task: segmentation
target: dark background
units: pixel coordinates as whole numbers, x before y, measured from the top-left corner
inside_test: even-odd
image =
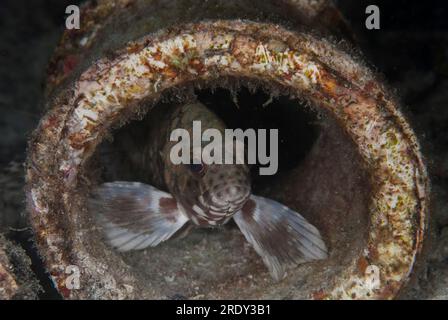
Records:
[[[402,0],[380,1],[339,0],[337,4],[345,16],[365,57],[377,71],[383,74],[387,82],[402,100],[404,110],[420,138],[430,170],[433,194],[432,199],[431,226],[432,238],[427,260],[406,298],[448,298],[448,97],[448,5],[443,1],[406,1]],[[64,28],[65,7],[70,4],[76,4],[80,1],[50,0],[1,0],[0,5],[0,211],[23,212],[22,199],[23,175],[20,163],[25,159],[27,136],[36,126],[42,114],[42,103],[46,65]],[[365,7],[370,4],[379,5],[381,12],[381,30],[367,30],[365,26]],[[16,214],[17,219],[8,220],[2,224],[17,228],[27,225],[24,216]],[[36,271],[42,273],[38,266],[34,266]],[[50,293],[42,297],[52,297]],[[12,233],[21,231],[8,230]]]

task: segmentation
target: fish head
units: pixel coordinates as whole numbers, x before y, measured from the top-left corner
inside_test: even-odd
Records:
[[[191,213],[193,221],[206,222],[203,224],[220,224],[225,222],[230,217],[242,208],[248,199],[251,193],[251,186],[249,170],[246,164],[208,164],[200,163],[198,164],[184,164],[184,170],[186,179],[185,190],[176,194],[185,209]]]

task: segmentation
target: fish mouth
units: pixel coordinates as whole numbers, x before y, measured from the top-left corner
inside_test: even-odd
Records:
[[[230,204],[227,206],[218,208],[214,206],[210,206],[209,209],[210,212],[214,214],[222,214],[229,215],[235,213],[241,209],[246,201],[246,200],[236,203]]]
[[[222,200],[217,197],[209,192],[206,192],[198,198],[199,203],[205,208],[212,214],[217,215],[223,215],[227,216],[235,213],[241,209],[248,199],[250,194],[249,190],[243,192],[240,197],[233,200]]]

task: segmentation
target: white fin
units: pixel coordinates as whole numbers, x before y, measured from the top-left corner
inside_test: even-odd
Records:
[[[115,181],[117,182],[104,183],[95,189],[89,201],[88,206],[91,213],[96,215],[100,224],[104,229],[108,243],[120,251],[136,250],[145,248],[149,246],[155,246],[168,239],[186,223],[188,219],[181,211],[175,199],[169,194],[159,190],[152,186],[136,182],[129,182]]]
[[[313,260],[324,259],[328,256],[326,246],[322,239],[318,230],[304,219],[300,214],[273,200],[257,196],[252,195],[240,211],[234,215],[234,219],[247,240],[261,257],[269,270],[274,280],[278,281],[284,278],[285,274],[285,266],[289,263],[293,263],[298,264]]]

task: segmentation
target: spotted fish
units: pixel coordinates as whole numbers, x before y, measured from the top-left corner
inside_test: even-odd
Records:
[[[88,202],[89,209],[98,219],[105,232],[105,237],[110,245],[120,251],[137,250],[155,246],[190,226],[207,227],[218,227],[233,219],[247,240],[260,256],[275,280],[281,280],[285,276],[286,265],[293,263],[298,264],[327,257],[327,248],[318,230],[298,213],[276,201],[251,194],[251,185],[249,167],[245,164],[173,164],[170,158],[170,149],[178,142],[170,140],[170,133],[177,128],[187,129],[191,136],[193,128],[192,121],[201,121],[202,129],[214,128],[224,133],[225,125],[222,120],[206,107],[199,103],[174,104],[151,113],[150,124],[144,144],[139,152],[131,153],[130,161],[132,166],[141,168],[142,181],[151,181],[151,185],[138,182],[119,181],[103,183],[93,190],[92,195]],[[192,146],[190,154],[194,154]],[[208,143],[204,141],[202,147]]]

